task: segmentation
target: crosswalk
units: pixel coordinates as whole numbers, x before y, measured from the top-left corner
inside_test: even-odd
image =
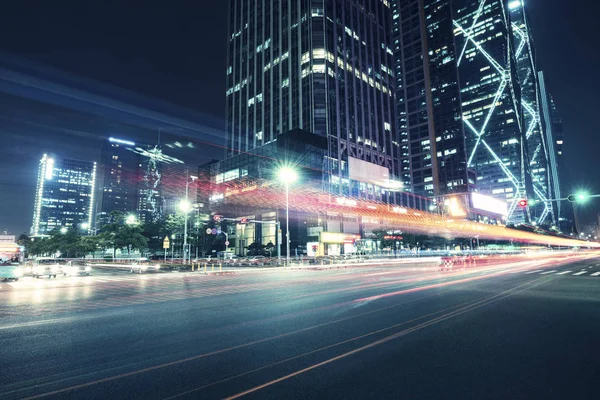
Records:
[[[596,277],[600,278],[600,271],[596,271],[588,269],[572,270],[565,270],[561,271],[557,270],[542,270],[537,270],[522,272],[527,275],[531,275],[535,274],[540,275],[545,275],[552,276],[550,275],[567,276],[590,277]]]

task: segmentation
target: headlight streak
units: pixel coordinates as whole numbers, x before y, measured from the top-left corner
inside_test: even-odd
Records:
[[[404,336],[408,334],[457,316],[490,304],[540,285],[551,279],[543,277],[535,280],[486,298],[459,309],[437,317],[371,343],[348,352],[339,355],[284,376],[281,377],[228,397],[225,399],[230,400],[244,396],[280,382],[336,361]]]

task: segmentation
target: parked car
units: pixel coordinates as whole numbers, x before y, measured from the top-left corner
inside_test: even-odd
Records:
[[[89,276],[91,272],[91,267],[88,262],[81,260],[75,260],[73,261],[69,261],[63,270],[64,276],[83,276],[81,275]]]
[[[131,273],[137,273],[139,274],[147,272],[158,272],[160,269],[160,265],[155,263],[151,263],[143,261],[134,261],[131,266]]]
[[[43,276],[47,276],[50,278],[54,277],[55,278],[59,275],[63,275],[63,269],[67,263],[63,260],[51,259],[42,259],[44,260],[39,260],[33,265],[32,270],[32,277],[39,278]]]

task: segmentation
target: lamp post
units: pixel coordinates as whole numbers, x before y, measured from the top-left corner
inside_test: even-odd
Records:
[[[185,199],[179,204],[180,210],[184,212],[184,231],[183,254],[183,263],[185,264],[186,260],[187,242],[188,215],[188,214],[192,207],[190,203],[188,198],[189,192],[189,185],[193,183],[199,177],[195,176],[190,176],[190,180],[186,180],[186,186]]]
[[[278,173],[279,180],[285,185],[286,199],[286,264],[289,265],[290,259],[290,241],[289,218],[289,185],[297,180],[298,176],[297,172],[293,168],[289,167],[282,167]]]

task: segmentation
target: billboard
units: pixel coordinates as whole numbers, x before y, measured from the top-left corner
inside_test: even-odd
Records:
[[[349,178],[356,181],[378,185],[384,185],[389,182],[389,172],[388,168],[372,163],[355,158],[349,156],[348,160]]]
[[[503,216],[506,216],[508,213],[508,204],[504,201],[485,195],[479,193],[473,192],[471,195],[472,208],[480,210],[485,211]]]

